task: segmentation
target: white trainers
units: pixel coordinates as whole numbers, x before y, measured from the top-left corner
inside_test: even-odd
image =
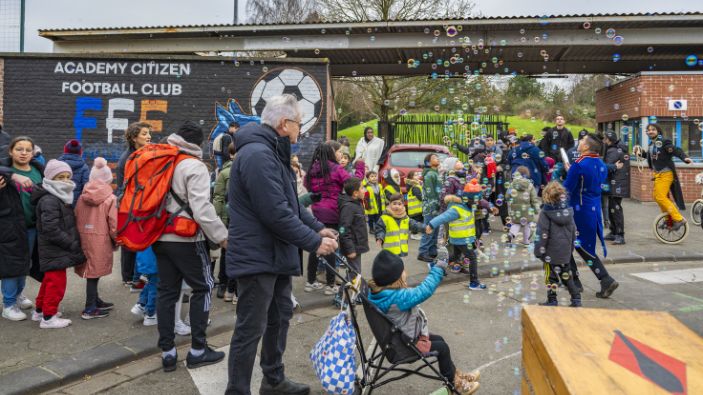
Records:
[[[233,292],[226,291],[224,295],[224,302],[232,302],[234,297],[235,297],[235,293]]]
[[[185,324],[182,320],[177,320],[179,321],[176,321],[175,327],[174,329],[175,333],[181,336],[187,336],[191,334],[191,328],[190,326]]]
[[[335,286],[337,285],[333,286],[325,286],[324,294],[327,295],[334,295],[338,293],[339,291],[339,286]]]
[[[306,282],[304,290],[306,292],[311,292],[323,289],[324,288],[323,284],[320,283],[316,281],[317,282],[311,283],[313,284]]]
[[[144,316],[143,323],[144,326],[152,326],[157,325],[158,321],[157,320],[157,316],[155,312],[154,315],[150,316],[145,314]]]
[[[232,300],[233,301],[231,301],[233,305],[236,305],[238,302],[238,297],[235,295],[233,295]]]
[[[32,301],[23,295],[19,295],[17,298],[17,303],[22,310],[26,310],[32,308],[34,305]]]
[[[410,239],[419,241],[420,240],[422,239],[422,234],[421,236],[418,232],[418,234],[412,234],[410,235]]]
[[[2,317],[12,321],[21,321],[27,319],[27,315],[23,312],[21,310],[17,304],[10,307],[4,307],[2,313]]]
[[[143,318],[145,315],[145,307],[137,303],[130,310],[132,314],[140,318]]]
[[[73,322],[70,320],[61,318],[54,314],[51,319],[47,320],[43,319],[40,322],[40,329],[56,329],[68,327]]]
[[[43,314],[42,312],[38,312],[35,310],[33,310],[31,318],[32,321],[38,322],[42,320],[43,318]],[[62,317],[62,313],[61,312],[57,312],[55,316],[56,316],[60,318]]]

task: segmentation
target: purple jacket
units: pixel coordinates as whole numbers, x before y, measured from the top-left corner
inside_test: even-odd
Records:
[[[310,192],[317,193],[321,193],[322,197],[320,201],[311,206],[314,216],[321,222],[325,224],[338,224],[339,220],[338,201],[338,197],[342,193],[344,182],[352,176],[341,166],[335,162],[328,162],[330,170],[329,180],[327,181],[320,176],[320,166],[319,162],[313,163],[309,173],[309,177],[305,181],[305,187]],[[355,172],[354,176],[363,180],[365,173],[365,163],[362,161],[357,161],[355,167]]]

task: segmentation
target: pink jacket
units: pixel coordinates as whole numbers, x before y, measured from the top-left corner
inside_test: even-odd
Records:
[[[111,186],[101,181],[94,180],[87,183],[76,205],[75,211],[77,224],[80,235],[82,248],[87,259],[87,263],[75,267],[75,273],[84,278],[97,278],[111,274],[113,262],[113,253],[116,247],[113,241],[116,236],[117,224],[117,211],[116,198],[113,193]]]
[[[330,171],[329,180],[325,180],[320,174],[321,170],[319,161],[312,164],[309,173],[309,177],[304,184],[308,192],[321,193],[322,197],[320,201],[312,205],[312,211],[315,217],[324,224],[338,224],[339,221],[338,200],[339,195],[343,192],[343,186],[345,181],[352,177],[344,168],[335,162],[328,161]],[[355,176],[363,181],[365,174],[365,163],[361,160],[356,162],[355,169]]]

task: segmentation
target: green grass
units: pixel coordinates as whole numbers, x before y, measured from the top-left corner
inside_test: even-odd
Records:
[[[355,148],[359,140],[363,137],[363,133],[364,129],[368,126],[372,127],[377,134],[378,128],[378,120],[371,120],[364,123],[346,128],[337,132],[337,137],[345,136],[349,138],[351,144],[350,148],[350,152],[353,154],[355,152]]]

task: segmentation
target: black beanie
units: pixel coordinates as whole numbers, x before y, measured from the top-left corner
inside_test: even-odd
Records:
[[[617,134],[614,131],[610,130],[606,132],[605,132],[604,136],[613,143],[616,143],[618,140]]]
[[[199,125],[194,122],[190,121],[186,121],[179,129],[176,133],[189,143],[201,146],[203,143],[204,138],[202,129]]]
[[[404,270],[404,264],[401,258],[394,254],[386,250],[382,250],[374,259],[372,269],[372,277],[377,286],[386,286],[395,282],[401,277]]]

